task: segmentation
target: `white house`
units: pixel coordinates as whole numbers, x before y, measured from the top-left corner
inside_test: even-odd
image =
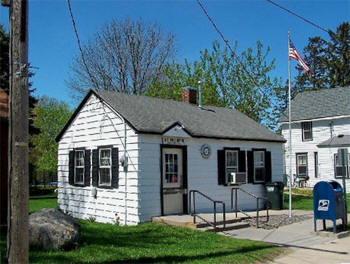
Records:
[[[337,155],[338,148],[350,148],[350,87],[343,87],[341,88],[336,88],[308,91],[303,92],[296,95],[291,104],[292,116],[292,172],[294,177],[300,177],[309,176],[308,182],[312,187],[319,181],[337,180],[340,184],[342,181],[338,179],[342,176]],[[280,120],[282,127],[282,134],[287,141],[285,144],[285,157],[286,173],[289,174],[289,157],[290,153],[289,148],[288,109],[287,109]],[[346,179],[348,192],[350,189],[350,180]]]
[[[98,91],[90,90],[57,138],[58,144],[58,207],[63,211],[69,213],[75,217],[86,219],[92,217],[101,222],[114,222],[116,213],[120,218],[121,224],[136,224],[146,221],[150,221],[152,217],[169,214],[183,214],[188,212],[188,195],[190,190],[196,189],[216,200],[224,201],[229,209],[231,199],[230,173],[239,172],[245,176],[248,183],[243,188],[257,195],[264,195],[264,182],[281,181],[283,172],[283,158],[282,151],[284,139],[270,131],[236,110],[209,106],[197,107],[196,102],[196,92],[194,88],[187,87],[183,93],[183,102],[179,102],[142,96],[130,96],[116,92]],[[240,194],[239,207],[247,209],[256,207],[256,201]],[[197,210],[204,212],[212,211],[212,205],[204,200],[198,200]]]

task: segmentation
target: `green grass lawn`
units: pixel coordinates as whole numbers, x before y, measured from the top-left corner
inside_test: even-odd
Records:
[[[293,190],[292,193],[292,207],[293,209],[304,210],[313,210],[313,199],[312,192],[302,191],[304,192]],[[284,207],[285,209],[289,208],[289,196],[288,192],[284,194]],[[347,194],[347,197],[348,213],[350,213],[350,194]],[[294,193],[298,193],[298,194],[294,194]],[[303,194],[299,194],[299,193],[301,193]]]
[[[53,194],[42,196],[34,196],[30,198],[29,203],[29,212],[32,213],[39,210],[43,208],[57,208],[57,194],[53,193]]]
[[[266,243],[235,239],[213,233],[197,231],[186,228],[173,227],[162,224],[150,223],[141,224],[137,226],[132,226],[120,227],[110,224],[93,223],[85,220],[81,220],[81,241],[75,250],[71,251],[50,251],[30,250],[30,263],[149,263],[258,263],[273,259],[277,255],[281,253],[283,249]],[[57,204],[56,199],[30,199],[30,211],[33,212],[44,207],[49,207],[56,208]],[[0,247],[1,255],[3,256],[6,246],[5,234],[1,234],[0,239]]]
[[[30,251],[30,259],[32,263],[253,263],[258,261],[271,259],[283,250],[276,247],[265,243],[234,239],[212,233],[196,231],[186,228],[172,227],[162,224],[148,223],[135,226],[123,227],[119,227],[109,224],[105,224],[91,223],[87,221],[81,221],[82,229],[82,243],[76,250],[68,252],[58,251],[47,252],[41,251]]]

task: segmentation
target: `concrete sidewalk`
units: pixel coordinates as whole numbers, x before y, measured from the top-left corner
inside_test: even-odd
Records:
[[[332,241],[308,247],[303,248],[293,247],[288,249],[286,253],[277,258],[271,263],[276,264],[298,264],[302,263],[309,264],[313,263],[318,264],[343,264],[347,263],[350,264],[350,236],[340,239],[336,239]]]
[[[271,243],[288,248],[287,253],[275,259],[273,263],[287,264],[298,263],[315,263],[319,264],[342,263],[350,263],[350,237],[339,239],[332,236],[329,237],[317,235],[313,230],[313,218],[310,219],[270,230],[251,228],[227,231],[220,233],[230,237],[262,241]],[[292,213],[300,215],[313,213],[312,212],[302,211],[295,211]],[[321,220],[319,223],[319,230],[321,227]]]

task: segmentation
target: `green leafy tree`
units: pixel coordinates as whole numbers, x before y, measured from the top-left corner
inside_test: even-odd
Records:
[[[34,126],[40,130],[41,133],[31,136],[31,142],[34,146],[31,154],[35,162],[37,175],[41,176],[45,174],[56,175],[57,169],[57,154],[58,146],[55,140],[56,137],[70,117],[72,113],[67,104],[63,102],[60,102],[52,98],[45,97],[41,97],[38,102],[37,107],[33,110],[35,111]]]
[[[303,72],[300,66],[297,67],[299,74],[296,79],[296,91],[301,91],[308,88],[316,89],[327,88],[341,87],[350,85],[350,26],[349,22],[345,22],[338,26],[336,32],[329,30],[329,40],[326,40],[318,36],[309,38],[309,44],[303,49],[306,63],[310,68],[311,72],[310,76]]]
[[[202,100],[204,105],[224,106],[236,109],[247,115],[253,119],[273,129],[277,126],[277,119],[282,108],[279,102],[282,95],[281,80],[270,77],[270,73],[275,67],[275,60],[268,60],[269,48],[264,49],[262,42],[257,42],[255,49],[249,48],[239,54],[237,52],[237,43],[235,44],[234,51],[238,56],[234,56],[227,48],[222,48],[218,42],[214,42],[211,49],[206,49],[200,52],[200,59],[191,63],[187,61],[182,65],[176,63],[168,64],[163,73],[162,77],[151,85],[146,92],[147,95],[170,99],[181,100],[181,91],[184,86],[198,86],[198,80],[202,82]]]
[[[8,93],[9,87],[9,36],[7,32],[5,32],[3,25],[0,24],[0,48],[1,52],[0,57],[0,88],[4,90],[7,94]]]

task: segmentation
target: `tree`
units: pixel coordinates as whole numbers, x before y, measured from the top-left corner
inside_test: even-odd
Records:
[[[71,111],[66,103],[58,101],[52,98],[45,97],[41,97],[34,111],[35,111],[34,126],[40,130],[40,133],[32,136],[30,140],[34,147],[31,152],[31,155],[35,162],[37,175],[49,174],[56,175],[57,169],[57,156],[58,146],[55,140],[56,137],[72,114]]]
[[[72,75],[68,81],[68,86],[80,95],[85,94],[88,89],[92,88],[106,90],[114,90],[130,94],[140,94],[144,92],[151,82],[158,79],[160,74],[163,70],[166,62],[174,54],[174,36],[171,34],[164,34],[159,26],[154,23],[147,23],[141,20],[134,22],[129,19],[118,21],[114,20],[110,23],[105,25],[103,29],[94,36],[83,48],[83,53],[88,69],[85,66],[81,56],[76,56],[72,66]]]
[[[300,66],[297,67],[299,74],[296,79],[296,91],[301,91],[307,88],[317,89],[326,88],[342,87],[350,85],[350,26],[349,22],[345,22],[338,26],[336,32],[329,30],[329,34],[330,40],[328,41],[318,36],[309,38],[309,43],[304,49],[305,60],[311,71],[310,76],[303,72]]]
[[[269,48],[264,49],[262,44],[258,41],[255,49],[249,48],[239,54],[237,54],[237,42],[233,51],[238,55],[234,56],[227,48],[222,48],[218,42],[214,42],[212,46],[211,50],[206,49],[200,52],[200,59],[191,64],[186,61],[184,65],[173,63],[166,66],[161,78],[156,81],[152,85],[146,92],[147,95],[178,100],[181,100],[181,91],[184,86],[198,86],[198,81],[202,80],[203,100],[203,104],[235,108],[255,120],[271,128],[276,127],[280,109],[279,103],[279,99],[281,91],[281,81],[276,78],[272,79],[270,76],[271,71],[275,68],[275,64],[274,60],[268,61]]]
[[[0,57],[0,89],[3,89],[8,95],[9,85],[9,34],[5,32],[3,25],[0,24],[0,48],[1,52]]]

